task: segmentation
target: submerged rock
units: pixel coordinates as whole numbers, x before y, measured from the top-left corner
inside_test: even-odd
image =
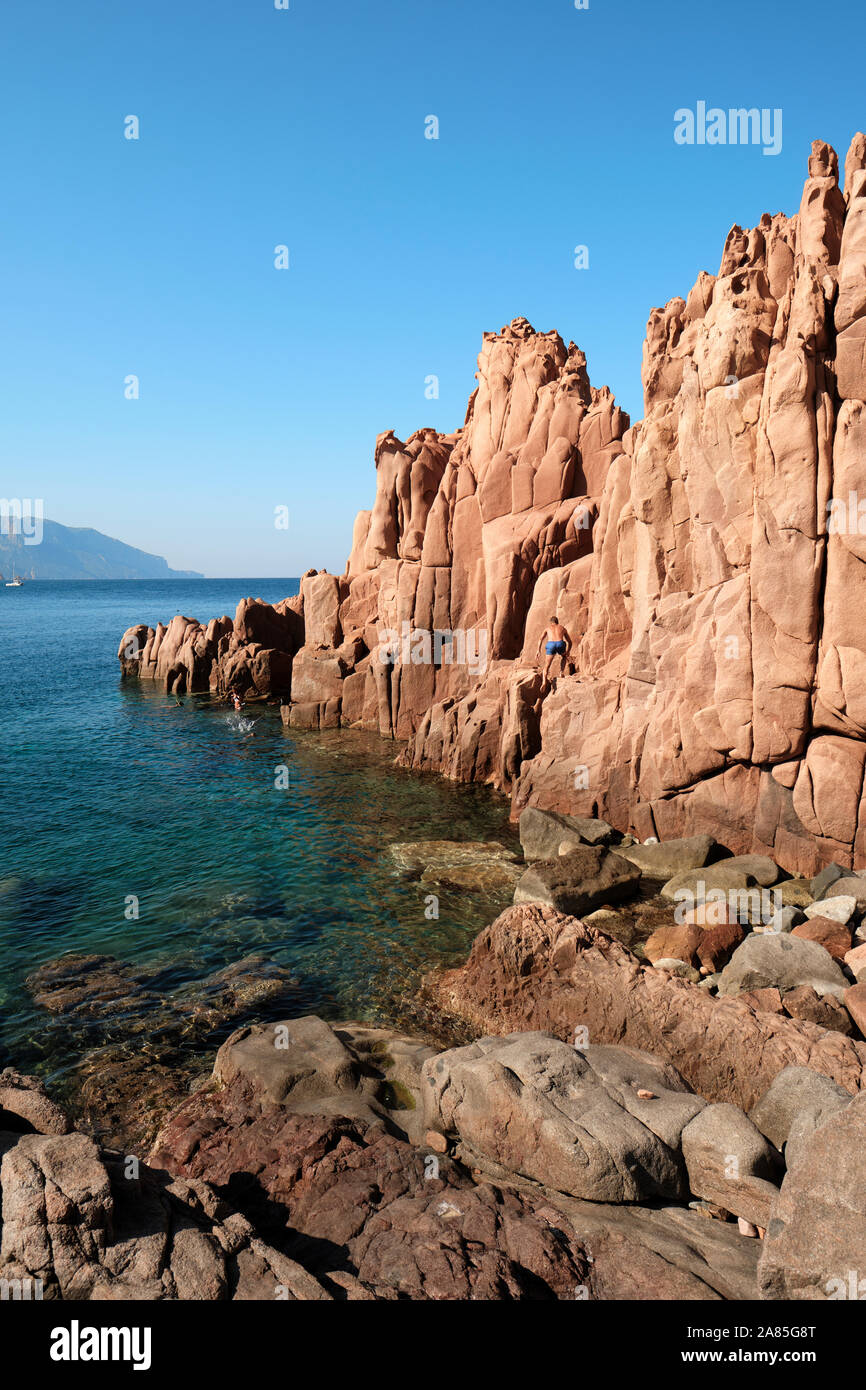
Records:
[[[421,883],[444,888],[494,894],[511,890],[524,871],[517,855],[499,842],[472,842],[432,840],[391,844],[385,852],[387,859],[393,862],[406,874],[420,878]]]
[[[289,972],[262,954],[247,956],[198,980],[175,985],[176,973],[157,966],[135,967],[106,955],[70,954],[41,966],[26,979],[35,1002],[55,1017],[50,1030],[74,1030],[77,1044],[84,1049],[65,1085],[83,1123],[104,1142],[139,1151],[149,1143],[164,1115],[181,1101],[202,1071],[203,1062],[196,1060],[196,1050],[205,1047],[212,1035],[239,1019],[271,1011],[297,997],[297,982]]]
[[[166,990],[162,966],[132,966],[109,956],[70,954],[41,966],[25,980],[36,1004],[55,1014],[72,1020],[95,1021],[98,1027],[111,1022],[125,1022],[131,1030],[199,1032],[202,1036],[245,1012],[285,996],[297,984],[289,972],[262,954],[247,956],[203,978]]]
[[[70,953],[55,960],[44,963],[28,976],[25,983],[36,1004],[52,1013],[71,1016],[104,1018],[106,1014],[159,1005],[159,994],[147,988],[154,972],[145,968],[129,966],[110,956],[96,954]]]
[[[513,864],[501,859],[494,859],[486,863],[464,864],[449,866],[438,865],[428,867],[421,875],[421,883],[477,892],[494,893],[513,889],[522,876],[523,870],[519,864]]]
[[[106,1146],[137,1155],[146,1152],[164,1118],[186,1099],[192,1087],[210,1075],[203,1062],[183,1048],[163,1047],[149,1043],[144,1047],[123,1043],[114,1043],[88,1051],[76,1065],[65,1086],[73,1099],[80,1126]]]
[[[447,870],[471,866],[487,867],[492,862],[511,864],[519,863],[518,856],[504,845],[496,841],[488,842],[431,840],[425,841],[396,843],[389,845],[385,853],[404,872],[419,874],[425,871]]]

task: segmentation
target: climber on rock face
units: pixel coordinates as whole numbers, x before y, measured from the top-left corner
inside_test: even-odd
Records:
[[[548,684],[551,665],[557,656],[561,660],[560,674],[564,674],[566,667],[566,660],[571,651],[572,641],[566,629],[559,621],[558,617],[554,616],[550,620],[539,642],[537,660],[540,659],[542,645],[546,650],[546,657],[543,672],[543,681]]]

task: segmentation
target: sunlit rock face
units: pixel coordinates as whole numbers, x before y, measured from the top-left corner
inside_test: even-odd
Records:
[[[734,850],[767,852],[792,871],[811,873],[824,861],[864,865],[866,726],[866,400],[866,135],[852,140],[840,188],[838,158],[828,144],[814,142],[798,213],[765,215],[754,229],[731,228],[716,277],[703,272],[688,295],[651,312],[643,351],[644,419],[632,428],[607,387],[592,387],[581,349],[520,319],[485,337],[464,426],[449,436],[423,428],[402,443],[390,430],[376,440],[376,501],[357,521],[344,575],[308,574],[279,631],[255,640],[225,619],[207,628],[138,633],[145,655],[124,664],[128,672],[165,679],[168,668],[215,688],[238,675],[260,692],[292,693],[286,721],[299,727],[359,723],[408,741],[400,759],[408,766],[491,783],[512,796],[516,813],[528,804],[602,818],[647,839],[711,833]],[[544,683],[537,658],[546,625],[555,613],[573,638],[572,670]]]

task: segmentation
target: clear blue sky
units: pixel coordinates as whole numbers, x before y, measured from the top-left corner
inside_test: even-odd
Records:
[[[864,0],[699,3],[695,0],[593,0],[584,12],[567,0],[298,0],[281,12],[268,0],[149,0],[146,4],[5,0],[0,17],[0,277],[0,490],[4,496],[43,497],[47,515],[69,525],[89,525],[207,575],[289,575],[314,565],[342,569],[356,511],[373,503],[375,434],[462,424],[482,334],[519,314],[582,345],[594,384],[609,384],[634,420],[641,415],[640,356],[648,311],[690,287],[701,268],[715,272],[730,224],[753,225],[763,211],[796,211],[812,138],[828,139],[843,155],[852,134],[866,125]],[[673,142],[673,112],[699,102],[783,109],[783,153],[765,157],[759,147],[680,147]],[[274,270],[274,246],[289,245],[291,269]],[[274,506],[290,508],[289,531],[273,528]],[[124,378],[140,377],[140,400],[124,400]],[[589,270],[572,266],[576,244],[589,246]],[[139,116],[140,140],[124,140],[123,121]],[[426,115],[440,121],[439,141],[423,138]],[[423,397],[428,374],[440,378],[440,399]]]

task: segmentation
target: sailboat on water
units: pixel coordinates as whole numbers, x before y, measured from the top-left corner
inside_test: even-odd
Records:
[[[23,580],[21,576],[15,575],[14,572],[11,581],[6,581],[6,587],[21,587],[23,584]]]

